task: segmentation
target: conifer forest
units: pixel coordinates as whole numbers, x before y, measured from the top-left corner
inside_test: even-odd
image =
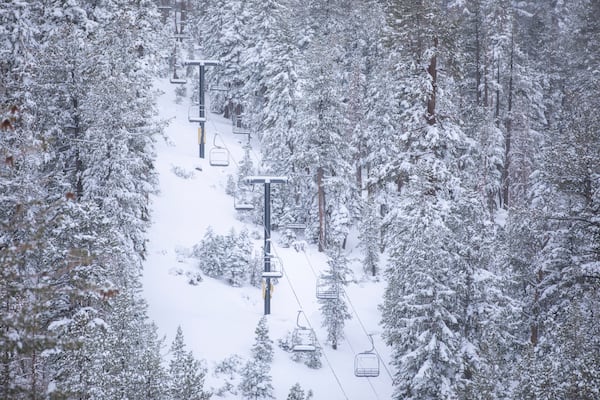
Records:
[[[210,370],[186,348],[181,328],[172,343],[164,343],[148,314],[141,281],[148,231],[153,219],[151,200],[160,187],[155,167],[155,143],[163,139],[166,122],[158,117],[156,80],[186,77],[196,83],[199,70],[181,61],[202,57],[220,62],[205,73],[211,112],[232,119],[236,127],[255,131],[263,171],[290,179],[273,190],[272,229],[286,241],[283,224],[303,221],[307,243],[330,257],[326,279],[342,284],[347,263],[344,253],[349,232],[358,232],[364,278],[386,283],[382,298],[368,300],[379,304],[381,334],[390,354],[394,400],[497,399],[600,400],[600,0],[3,0],[0,9],[0,399],[195,400],[220,397],[203,383]],[[232,232],[226,238],[209,231],[195,251],[202,255],[204,276],[220,276],[226,267],[230,285],[258,284],[247,273],[261,261],[253,260],[248,231]],[[258,321],[251,360],[237,361],[241,379],[237,392],[240,399],[274,399],[269,371],[274,352],[266,317]],[[328,342],[335,349],[349,315],[345,302],[322,302]],[[312,393],[296,384],[286,399],[312,399]],[[250,157],[240,163],[240,177],[252,168]],[[259,225],[263,214],[259,209],[248,217]],[[214,252],[215,242],[228,244],[222,253]],[[242,190],[234,177],[229,190]],[[223,252],[241,262],[225,261]]]

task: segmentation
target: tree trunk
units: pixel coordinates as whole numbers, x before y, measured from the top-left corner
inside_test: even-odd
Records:
[[[436,49],[430,60],[428,68],[428,74],[430,75],[431,83],[432,88],[427,103],[427,112],[426,117],[428,125],[434,125],[436,122],[435,112],[436,104],[437,80],[437,55],[438,39],[436,36],[434,39],[434,46]]]
[[[325,211],[325,196],[323,180],[324,172],[323,167],[319,167],[317,170],[318,199],[319,225],[319,229],[318,248],[319,252],[323,252],[326,246],[326,242]]]
[[[482,78],[480,61],[481,55],[480,27],[480,22],[479,7],[476,11],[475,30],[475,39],[476,41],[475,46],[476,68],[476,104],[480,105],[481,101],[481,97],[480,88]]]
[[[509,205],[510,183],[510,177],[509,175],[511,151],[512,141],[512,114],[511,116],[512,108],[513,84],[513,75],[514,37],[511,41],[510,63],[509,67],[510,73],[509,77],[508,98],[508,103],[507,116],[505,124],[506,133],[505,134],[505,146],[504,163],[502,173],[502,193],[501,206],[506,209]]]

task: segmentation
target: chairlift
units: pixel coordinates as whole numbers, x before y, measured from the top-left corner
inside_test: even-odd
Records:
[[[255,207],[252,201],[252,196],[249,194],[254,190],[254,186],[247,185],[243,185],[243,181],[240,179],[237,184],[234,197],[234,209],[241,211],[252,211]]]
[[[191,105],[188,110],[188,121],[191,122],[205,122],[206,120],[205,107],[204,105]]]
[[[179,78],[179,75],[178,77],[177,73],[175,69],[172,77],[170,77],[170,83],[175,84],[185,84],[187,83],[187,79],[185,78]]]
[[[301,231],[306,229],[306,224],[297,222],[293,222],[295,223],[290,223],[285,226],[288,229],[295,231]]]
[[[297,316],[296,327],[292,333],[292,337],[291,350],[294,352],[313,352],[317,350],[317,345],[316,336],[313,329],[300,325],[299,320],[300,316],[304,312],[301,310],[299,310]]]
[[[234,196],[234,209],[240,211],[250,211],[254,209],[255,208],[253,204],[250,202],[244,200],[246,199],[238,198],[239,196],[235,195],[237,196]]]
[[[296,206],[290,211],[289,216],[294,221],[289,222],[284,225],[285,229],[287,229],[298,232],[306,229],[307,225],[305,221],[307,220],[307,210],[300,206]]]
[[[229,165],[229,151],[224,147],[220,146],[216,144],[216,139],[219,134],[215,134],[213,141],[213,148],[209,152],[209,165],[214,166],[218,166],[225,167]]]
[[[175,40],[182,41],[190,38],[190,36],[186,34],[176,33],[172,36]]]
[[[174,50],[172,55],[173,59],[173,74],[170,78],[170,83],[175,84],[186,84],[188,80],[184,77],[179,77],[177,70],[178,64],[176,61],[177,51],[177,45]]]
[[[229,90],[226,86],[222,85],[209,85],[208,90],[212,92],[226,92]]]
[[[236,115],[233,120],[233,127],[232,132],[235,134],[241,134],[250,135],[250,131],[248,127],[248,125],[244,117],[240,115]]]
[[[317,279],[316,288],[316,297],[319,299],[335,299],[339,297],[339,293],[338,286],[332,280],[321,277]]]
[[[354,373],[356,377],[375,377],[379,376],[380,370],[380,363],[378,355],[374,351],[374,345],[372,335],[368,335],[371,342],[371,349],[364,352],[359,353],[355,356],[354,365]]]
[[[270,271],[262,271],[262,278],[279,278],[283,277],[283,271],[282,264],[279,258],[271,254],[265,255],[265,259],[269,258]]]

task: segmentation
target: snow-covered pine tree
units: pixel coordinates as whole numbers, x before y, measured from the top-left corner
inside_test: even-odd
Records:
[[[330,343],[333,349],[337,349],[338,341],[344,337],[343,329],[346,320],[351,318],[345,298],[345,292],[343,288],[345,284],[345,278],[348,270],[347,261],[341,250],[337,249],[328,260],[328,268],[322,277],[328,288],[338,296],[327,296],[318,300],[321,305],[320,309],[322,316],[322,326],[326,328],[327,332],[327,342]]]
[[[157,333],[158,329],[154,323],[145,322],[144,327],[143,343],[141,346],[140,368],[142,371],[145,383],[142,387],[142,393],[141,397],[150,400],[162,400],[168,392],[168,374],[166,370],[163,366],[163,358],[162,353],[164,345],[164,338],[159,338]],[[204,397],[207,399],[210,397]]]
[[[363,270],[366,276],[373,278],[377,278],[380,271],[379,262],[380,258],[381,240],[382,221],[374,201],[370,201],[363,202],[362,213],[362,217],[359,223],[359,246],[362,251],[363,257]]]
[[[298,113],[298,130],[302,135],[298,149],[298,157],[302,157],[303,163],[298,170],[309,171],[314,178],[313,190],[316,191],[316,205],[318,220],[318,229],[315,234],[320,251],[324,251],[327,247],[344,241],[342,225],[338,225],[341,220],[332,220],[333,215],[339,216],[345,214],[342,207],[349,209],[352,205],[354,182],[351,164],[352,157],[349,147],[350,140],[346,136],[346,107],[342,92],[340,62],[341,53],[339,48],[331,48],[323,38],[312,45],[308,55],[312,61],[305,66],[302,90],[305,94]],[[336,222],[336,233],[329,237],[332,222]]]
[[[400,141],[395,163],[397,169],[389,171],[388,182],[389,211],[385,218],[389,262],[386,270],[387,286],[382,307],[382,322],[387,343],[392,346],[393,364],[396,369],[396,399],[458,398],[472,392],[475,378],[479,372],[471,360],[482,358],[481,346],[487,345],[474,334],[487,317],[480,310],[490,307],[484,294],[487,287],[477,282],[489,273],[481,245],[488,240],[484,222],[489,219],[473,185],[471,164],[463,161],[470,142],[460,127],[458,109],[451,99],[458,91],[455,81],[454,23],[457,15],[442,2],[430,2],[426,4],[399,1],[389,6],[390,28],[402,49],[394,54],[398,62],[398,88],[402,91],[401,118],[396,122]]]
[[[273,393],[272,378],[270,374],[271,365],[274,353],[273,347],[273,343],[269,336],[269,332],[267,323],[267,319],[264,315],[259,321],[255,331],[255,342],[251,350],[252,358],[244,366],[241,371],[242,380],[240,383],[239,388],[244,399],[254,400],[257,399],[270,399],[274,398]]]
[[[242,63],[244,53],[248,47],[246,18],[247,20],[246,5],[244,1],[237,0],[233,1],[218,1],[213,4],[209,3],[209,8],[203,19],[203,23],[207,28],[203,48],[207,57],[213,59],[217,59],[222,63],[208,70],[208,80],[209,84],[226,90],[215,92],[211,97],[211,102],[215,102],[215,110],[224,110],[226,117],[232,117],[234,109],[242,104],[244,96],[243,86],[246,75]]]
[[[224,259],[223,278],[231,285],[235,287],[242,286],[248,279],[249,266],[253,248],[247,230],[242,230],[238,236],[233,228],[232,228],[227,236],[224,237],[226,253],[223,255]]]
[[[286,400],[308,400],[312,399],[312,392],[310,389],[306,394],[299,383],[295,383],[290,389],[290,391]]]
[[[171,359],[168,372],[169,378],[169,398],[175,400],[203,400],[208,399],[212,396],[203,390],[204,382],[204,378],[206,374],[206,370],[199,361],[195,359],[191,351],[186,350],[183,333],[179,325],[177,332],[170,349],[171,355]]]
[[[223,276],[223,257],[226,253],[225,243],[223,237],[215,234],[213,228],[209,226],[206,230],[203,238],[200,243],[194,246],[193,253],[198,260],[200,269],[208,276],[217,278]]]
[[[269,336],[269,331],[267,318],[264,315],[259,321],[255,330],[255,342],[251,350],[251,353],[254,360],[267,364],[271,364],[273,360],[274,353],[273,346],[273,342]]]

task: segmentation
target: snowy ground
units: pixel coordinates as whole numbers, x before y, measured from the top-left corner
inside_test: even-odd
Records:
[[[216,363],[236,353],[245,360],[250,358],[250,350],[255,338],[254,331],[264,309],[261,290],[253,287],[233,288],[222,282],[205,277],[197,286],[190,285],[185,275],[178,275],[175,271],[196,271],[195,260],[186,256],[192,246],[201,240],[208,226],[212,226],[216,233],[225,234],[234,226],[237,232],[245,225],[236,218],[232,197],[224,193],[228,174],[236,174],[235,161],[227,167],[210,167],[207,161],[215,132],[222,139],[236,162],[242,159],[241,141],[246,137],[232,134],[230,121],[210,113],[207,124],[206,160],[198,157],[197,124],[187,121],[189,99],[176,104],[174,87],[166,79],[157,81],[157,87],[165,93],[159,98],[160,118],[171,120],[167,130],[168,141],[158,141],[156,166],[160,180],[160,194],[152,199],[153,225],[149,233],[148,255],[144,268],[144,295],[148,302],[150,318],[158,325],[160,335],[166,337],[166,352],[175,335],[178,324],[182,327],[187,345],[198,359],[204,360],[209,370],[206,385],[207,389],[221,387],[223,380],[212,375],[212,369]],[[274,341],[275,355],[271,370],[276,399],[285,399],[291,387],[298,381],[303,388],[314,392],[314,400],[350,399],[354,400],[391,399],[392,382],[388,365],[389,349],[381,342],[380,314],[376,307],[382,299],[383,284],[363,280],[359,262],[352,263],[359,282],[350,284],[346,289],[353,318],[346,322],[345,338],[335,351],[325,344],[326,333],[321,326],[321,318],[315,292],[316,275],[325,267],[325,256],[310,245],[304,253],[275,246],[275,250],[281,259],[285,274],[274,289],[269,320],[270,337]],[[296,316],[299,309],[304,311],[323,348],[322,369],[314,370],[291,360],[291,354],[277,347],[277,339],[282,338],[296,326]],[[374,333],[375,346],[382,358],[381,374],[375,378],[358,378],[354,376],[354,354],[371,348],[367,333]],[[348,257],[356,262],[359,258],[355,239],[349,238]],[[262,236],[262,227],[246,225],[251,230]],[[241,397],[228,395],[214,398],[232,399]],[[193,85],[188,83],[188,94]]]

